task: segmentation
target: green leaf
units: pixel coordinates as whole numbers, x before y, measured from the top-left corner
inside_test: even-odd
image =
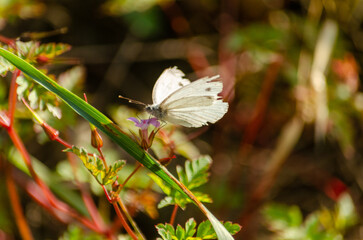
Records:
[[[71,149],[67,149],[63,151],[66,152],[71,152],[77,155],[82,161],[85,166],[88,170],[100,184],[102,184],[102,180],[105,175],[106,175],[104,169],[103,165],[102,160],[97,157],[98,156],[94,154],[90,156],[87,151],[83,148],[79,148],[75,146],[74,145]],[[100,175],[101,181],[99,178]]]
[[[34,55],[37,56],[42,54],[43,55],[49,58],[53,58],[71,49],[71,47],[69,44],[59,43],[45,43],[47,44],[42,44],[38,47],[36,48],[35,53]]]
[[[175,232],[175,237],[176,235],[177,239],[181,240],[185,239],[185,232],[183,228],[178,224]]]
[[[185,230],[182,226],[178,225],[175,231],[173,226],[169,224],[158,224],[156,227],[160,236],[162,236],[162,239],[188,240],[217,239],[217,236],[210,221],[204,221],[199,225],[197,231],[196,228],[197,224],[193,218],[190,218],[185,224]],[[237,224],[233,224],[230,222],[225,222],[224,227],[232,234],[236,234],[242,228]],[[219,237],[219,239],[231,239],[229,238]],[[195,233],[197,233],[195,237]]]
[[[123,168],[126,163],[125,161],[119,160],[110,166],[109,167],[109,168],[102,180],[104,186],[105,185],[110,184],[114,182],[116,178],[118,172]]]
[[[4,77],[6,75],[8,71],[14,71],[15,69],[14,65],[10,63],[10,62],[3,58],[0,58],[0,75]]]
[[[45,90],[43,87],[37,84],[34,84],[34,81],[30,77],[26,76],[22,76],[20,75],[16,81],[18,85],[17,91],[18,99],[24,98],[29,100],[31,108],[34,110],[38,109],[41,110],[47,109],[53,116],[59,119],[62,117],[62,112],[58,105],[58,100],[54,94]]]
[[[200,223],[197,230],[197,237],[199,237],[203,239],[214,239],[216,238],[216,234],[212,227],[211,223],[208,221],[203,221],[205,222]]]
[[[158,224],[156,227],[159,234],[162,238],[164,240],[172,240],[175,235],[175,231],[173,226],[169,224]]]
[[[200,186],[204,184],[208,181],[208,171],[212,162],[211,158],[208,156],[201,156],[201,157],[193,161],[186,161],[184,171],[183,170],[180,166],[177,166],[177,170],[179,178],[179,179],[184,185],[190,189],[193,189]]]
[[[102,160],[95,154],[91,155],[83,148],[79,148],[73,145],[72,149],[67,149],[63,151],[67,152],[71,152],[77,155],[82,161],[85,166],[98,182],[103,185],[111,184],[114,182],[118,172],[122,169],[125,164],[125,161],[116,161],[106,170]]]
[[[196,225],[197,225],[194,219],[192,218],[190,218],[185,224],[185,237],[187,238],[189,237],[193,237],[196,232]]]
[[[217,236],[215,231],[211,222],[207,220],[207,221],[202,222],[198,227],[197,232],[197,237],[201,238],[202,239],[217,239]],[[231,234],[233,235],[237,233],[241,230],[241,226],[237,224],[234,224],[230,222],[225,222],[223,225],[226,230]],[[224,238],[218,237],[218,239],[222,239]]]
[[[18,99],[20,99],[26,95],[26,90],[27,92],[30,85],[32,83],[28,81],[24,76],[20,75],[16,80],[16,82],[18,85],[17,91]]]
[[[208,181],[208,170],[212,162],[211,158],[208,156],[201,156],[201,157],[193,161],[186,160],[185,165],[185,170],[181,167],[177,165],[177,171],[179,179],[188,189],[192,189],[200,186]],[[193,202],[190,198],[183,196],[183,195],[167,186],[154,175],[150,174],[150,176],[155,182],[163,191],[166,195],[168,196],[161,200],[158,206],[160,208],[176,204],[185,210],[186,205]],[[201,202],[207,202],[209,203],[213,201],[208,195],[200,192],[193,191],[194,196]]]

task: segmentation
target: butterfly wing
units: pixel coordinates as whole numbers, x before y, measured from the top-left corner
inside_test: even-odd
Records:
[[[172,93],[186,85],[190,84],[190,80],[183,78],[186,75],[176,67],[171,68],[165,69],[156,82],[153,89],[152,96],[153,104],[159,104]]]
[[[207,100],[208,101],[203,100],[205,105],[203,106],[189,107],[174,109],[169,109],[166,116],[164,118],[165,120],[175,124],[178,124],[187,127],[200,127],[209,123],[214,123],[224,116],[228,109],[228,103],[224,102],[221,100],[217,100],[213,101]],[[200,97],[193,97],[195,98],[200,100]]]
[[[228,103],[222,101],[222,99],[217,95],[222,91],[223,85],[221,81],[213,81],[220,77],[218,75],[210,78],[203,78],[195,81],[175,91],[165,98],[160,105],[160,108],[166,113],[163,120],[188,127],[199,127],[210,123],[214,123],[224,116],[228,109]]]

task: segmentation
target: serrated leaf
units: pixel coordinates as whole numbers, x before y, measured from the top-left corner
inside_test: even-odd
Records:
[[[186,160],[185,167],[186,171],[181,167],[177,165],[177,172],[180,180],[184,185],[190,189],[195,188],[207,182],[208,178],[208,170],[212,161],[209,156],[203,156],[193,161]],[[167,196],[158,204],[158,208],[162,208],[167,206],[176,204],[183,209],[185,209],[186,205],[193,202],[190,198],[183,196],[178,192],[165,185],[159,178],[154,175],[150,174],[150,176],[154,181],[163,191]],[[213,201],[208,195],[200,192],[193,192],[196,198],[201,202],[207,202],[209,203]]]
[[[103,178],[102,181],[103,185],[105,185],[110,184],[114,182],[118,172],[122,169],[126,162],[121,160],[119,160],[114,163],[114,164],[110,166],[106,174]]]
[[[175,236],[176,236],[178,240],[181,239],[179,240],[185,239],[185,232],[183,228],[179,225],[178,224],[175,232]]]
[[[74,146],[70,149],[63,150],[66,152],[71,152],[77,155],[82,161],[84,165],[88,170],[100,184],[105,175],[106,175],[104,169],[103,165],[102,160],[98,158],[95,154],[90,156],[84,148],[79,148],[75,146]],[[101,180],[100,182],[99,177],[100,175]]]
[[[217,235],[213,228],[213,226],[209,220],[203,222],[199,224],[198,229],[196,229],[196,221],[192,218],[185,223],[185,229],[178,225],[175,231],[173,226],[169,224],[158,224],[156,227],[160,236],[164,239],[186,240],[190,240],[195,239],[193,240],[212,239],[217,239]],[[242,228],[237,224],[233,224],[230,222],[225,222],[223,226],[221,222],[219,222],[220,226],[226,229],[227,233],[236,234]],[[219,238],[224,240],[233,239],[233,238],[223,234],[218,236]],[[193,235],[197,232],[196,236]]]
[[[42,44],[38,47],[37,47],[35,51],[35,55],[43,55],[49,58],[53,58],[71,49],[71,47],[69,44],[59,43],[45,43],[47,44]]]
[[[22,97],[24,97],[26,91],[28,90],[30,83],[24,76],[20,75],[16,80],[17,85],[18,83],[17,92],[18,97],[19,101]]]
[[[29,53],[36,49],[39,45],[39,43],[34,41],[23,42],[18,40],[15,44],[16,44],[16,50],[18,54],[18,56],[21,56],[25,58],[31,57],[29,55]]]
[[[173,197],[169,196],[167,196],[161,200],[158,205],[159,210],[160,209],[167,206],[174,205],[175,205],[175,201],[174,201]]]
[[[197,231],[197,237],[198,237],[202,239],[217,239],[217,235],[215,230],[213,227],[213,226],[209,220],[208,220],[199,224]],[[219,222],[229,233],[233,235],[240,231],[241,230],[241,226],[237,224],[234,224],[230,222],[225,222],[224,224],[221,222]],[[223,238],[219,237],[219,239],[229,239],[227,238]]]
[[[190,189],[193,189],[200,186],[208,181],[208,169],[209,169],[212,162],[211,158],[208,156],[204,156],[192,161],[186,160],[185,165],[184,171],[179,165],[177,168],[178,175],[180,180],[184,185]]]
[[[232,222],[228,221],[226,222],[224,222],[223,226],[224,224],[224,226],[228,231],[230,233],[233,235],[237,233],[241,230],[242,227],[238,224],[233,224]]]
[[[9,62],[5,59],[1,57],[0,60],[0,76],[4,77],[7,73],[9,71],[14,71],[15,69],[15,67]]]
[[[216,238],[216,234],[212,227],[211,223],[209,221],[205,221],[201,223],[200,223],[197,229],[197,237],[199,237],[203,239],[214,239]]]
[[[193,237],[196,232],[196,225],[197,225],[194,219],[192,218],[190,218],[185,224],[185,237],[187,238],[189,237]]]
[[[67,149],[63,151],[67,152],[71,152],[77,155],[82,161],[85,166],[88,170],[100,184],[105,185],[113,183],[116,177],[118,172],[122,169],[126,162],[122,160],[115,161],[111,166],[109,166],[108,170],[106,170],[102,160],[95,154],[90,155],[87,152],[84,148],[79,148],[73,145],[72,149]]]
[[[164,240],[170,240],[174,239],[171,237],[175,236],[175,234],[174,227],[172,225],[168,224],[160,224],[156,225],[157,230],[159,234],[162,238]]]

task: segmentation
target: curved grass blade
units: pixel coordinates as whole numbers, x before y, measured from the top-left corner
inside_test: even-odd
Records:
[[[206,208],[203,204],[199,202],[193,194],[182,184],[163,166],[144,150],[107,117],[95,108],[71,92],[57,84],[57,83],[27,62],[10,52],[0,47],[0,55],[15,66],[24,73],[31,77],[36,82],[55,94],[71,107],[72,109],[107,135],[116,143],[138,161],[172,187],[191,199],[209,219],[215,229],[219,239],[228,240],[233,239],[233,238],[224,227]]]

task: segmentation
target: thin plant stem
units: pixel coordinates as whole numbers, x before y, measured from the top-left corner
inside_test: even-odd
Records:
[[[30,157],[25,147],[20,138],[13,127],[11,125],[8,129],[8,133],[14,144],[22,156],[25,163],[31,175],[40,188],[51,205],[57,209],[66,213],[79,221],[85,225],[92,229],[94,224],[92,223],[88,220],[80,216],[67,205],[55,198],[55,197],[45,183],[39,178],[34,169],[31,162]]]
[[[17,90],[17,86],[16,79],[20,76],[21,72],[20,70],[16,69],[12,75],[10,87],[9,93],[8,104],[8,116],[10,120],[10,126],[12,126],[14,121],[14,117],[15,107],[17,99],[16,100],[17,96],[16,92]]]
[[[22,210],[19,197],[16,188],[13,178],[12,173],[12,167],[10,164],[6,163],[5,176],[6,181],[6,185],[8,190],[11,206],[15,217],[14,217],[18,227],[22,239],[27,240],[33,240],[33,237]]]
[[[132,230],[126,221],[126,220],[123,215],[121,211],[117,202],[118,201],[115,201],[112,203],[118,217],[120,219],[123,226],[127,232],[132,238],[132,239],[137,240],[138,240],[137,236],[136,235]]]
[[[30,197],[46,210],[60,221],[65,223],[69,223],[69,215],[91,230],[98,233],[102,234],[106,233],[101,230],[102,229],[97,228],[94,223],[85,218],[81,217],[77,215],[72,216],[72,215],[68,213],[68,215],[64,214],[64,211],[59,210],[50,203],[47,198],[44,194],[44,190],[36,183],[32,181],[21,179],[21,177],[19,177],[15,180],[18,181],[18,185],[22,187],[26,190]]]
[[[95,225],[103,231],[105,230],[105,225],[101,217],[98,213],[97,209],[89,193],[85,190],[83,186],[78,180],[76,174],[75,162],[69,153],[67,153],[68,159],[72,168],[73,173],[75,178],[75,180],[80,190],[82,198],[91,217]],[[23,102],[26,106],[33,114],[43,127],[47,126],[47,128],[50,133],[50,139],[58,142],[65,146],[65,147],[72,148],[72,145],[67,142],[61,138],[60,138],[57,130],[53,129],[49,126],[41,119],[37,115],[31,108],[25,100],[23,97],[22,100]]]
[[[101,148],[97,148],[98,151],[100,155],[100,157],[104,165],[106,171],[110,170],[109,169],[109,168],[102,152]]]
[[[170,225],[174,225],[175,220],[178,209],[178,205],[176,204],[175,203],[174,207],[170,220]]]
[[[120,198],[118,198],[118,203],[121,208],[121,209],[126,216],[126,217],[138,235],[139,237],[139,239],[143,239],[144,240],[145,238],[139,228],[136,223],[132,217],[129,213],[126,206],[125,206]]]
[[[119,193],[129,180],[142,166],[142,164],[138,163],[138,164],[132,173],[128,176],[124,182],[123,181],[122,187],[119,188],[117,192]]]

